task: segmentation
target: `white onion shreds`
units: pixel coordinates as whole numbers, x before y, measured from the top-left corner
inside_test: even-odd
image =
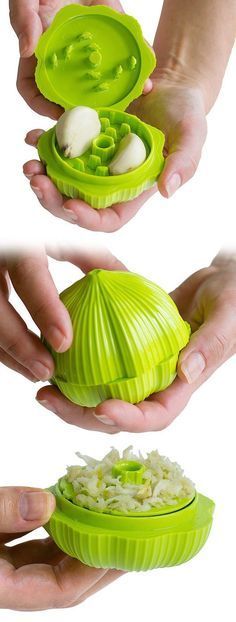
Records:
[[[191,499],[195,492],[194,484],[185,476],[183,470],[176,462],[172,462],[166,457],[160,455],[157,450],[148,453],[146,459],[141,453],[137,455],[132,451],[133,447],[129,447],[121,454],[114,448],[100,461],[90,457],[77,453],[78,457],[84,462],[86,466],[69,466],[66,475],[63,480],[62,492],[76,504],[92,510],[108,513],[112,511],[125,512],[147,512],[155,508],[160,509],[165,506],[174,506],[182,499]],[[119,477],[114,477],[112,470],[114,465],[120,460],[137,461],[145,466],[142,484],[123,483]]]

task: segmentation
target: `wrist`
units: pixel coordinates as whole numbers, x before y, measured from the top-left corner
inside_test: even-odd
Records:
[[[163,64],[156,67],[151,77],[153,81],[168,87],[176,87],[190,89],[197,92],[202,100],[203,107],[206,114],[210,111],[210,105],[207,86],[204,81],[203,77],[196,71],[188,68],[183,68],[182,64],[176,59],[169,59]]]
[[[163,7],[154,42],[154,46],[161,72],[174,74],[174,79],[180,82],[188,83],[201,89],[204,96],[206,114],[213,105],[221,88],[222,81],[229,57],[235,40],[236,6],[234,0],[224,3],[220,0],[214,0],[214,10],[210,9],[211,4],[210,0],[175,0],[164,0]]]

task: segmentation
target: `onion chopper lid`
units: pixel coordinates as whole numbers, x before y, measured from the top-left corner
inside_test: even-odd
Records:
[[[37,85],[41,93],[49,100],[67,109],[82,105],[94,108],[107,107],[125,110],[129,104],[141,94],[145,81],[156,67],[156,59],[154,53],[143,37],[140,25],[133,17],[119,13],[108,7],[102,6],[85,7],[80,5],[70,5],[60,10],[56,15],[51,25],[40,38],[35,54],[38,61],[35,76]]]

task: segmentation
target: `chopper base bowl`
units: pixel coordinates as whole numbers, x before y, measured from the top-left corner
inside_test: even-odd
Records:
[[[52,380],[64,395],[72,402],[81,406],[90,407],[94,407],[108,399],[119,399],[131,403],[136,403],[140,402],[150,395],[156,392],[162,391],[168,387],[174,380],[176,376],[176,369],[179,353],[178,353],[141,375],[133,378],[122,379],[101,385],[88,386],[84,386],[63,381],[61,378],[55,377]]]
[[[91,567],[116,569],[126,571],[144,571],[156,568],[179,565],[189,560],[197,554],[204,545],[209,535],[213,519],[214,503],[208,498],[198,493],[186,507],[168,514],[153,516],[121,516],[98,513],[75,505],[63,497],[57,484],[49,490],[56,496],[57,508],[45,528],[61,550]]]
[[[161,131],[142,122],[136,116],[120,111],[107,108],[98,109],[102,130],[100,135],[92,144],[90,149],[79,158],[68,159],[63,156],[57,144],[54,128],[46,132],[39,138],[38,151],[41,161],[45,164],[48,175],[62,194],[70,198],[78,198],[84,201],[96,209],[102,209],[119,202],[130,201],[155,184],[164,166],[163,148],[164,144],[164,136]],[[109,164],[123,137],[130,132],[137,134],[145,144],[147,154],[147,158],[143,164],[134,170],[121,175],[109,175]]]

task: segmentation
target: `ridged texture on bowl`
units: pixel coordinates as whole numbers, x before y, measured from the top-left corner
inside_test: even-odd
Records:
[[[138,135],[146,146],[147,158],[143,164],[134,170],[122,175],[109,175],[102,177],[96,174],[88,165],[88,159],[91,149],[82,156],[85,166],[85,172],[77,169],[77,158],[71,160],[62,156],[55,138],[55,127],[41,135],[38,144],[38,151],[40,158],[45,165],[48,175],[62,194],[71,198],[80,198],[96,209],[102,209],[120,202],[130,201],[155,184],[164,166],[163,150],[165,139],[164,135],[161,131],[146,124],[133,115],[113,109],[102,108],[97,110],[101,120],[107,120],[110,125],[108,130],[113,129],[117,133],[116,147],[122,137],[121,129],[123,125],[127,125],[130,131]]]
[[[201,549],[204,545],[210,533],[211,524],[206,525],[196,531],[179,533],[167,533],[158,537],[138,539],[129,539],[110,534],[109,535],[99,534],[95,535],[75,532],[72,528],[65,524],[60,524],[55,521],[51,521],[49,532],[56,543],[63,551],[72,557],[76,558],[86,565],[99,568],[109,568],[127,571],[145,571],[157,568],[179,565],[193,558]]]
[[[81,385],[61,381],[58,377],[56,381],[58,387],[65,396],[72,401],[82,406],[93,407],[107,399],[120,399],[131,403],[143,401],[146,396],[158,391],[163,391],[173,381],[176,376],[176,367],[178,359],[178,354],[177,354],[137,377],[116,381],[101,385]]]
[[[69,198],[80,199],[95,209],[104,209],[118,203],[131,201],[147,190],[155,185],[157,178],[155,177],[144,180],[142,183],[134,187],[128,187],[124,189],[121,188],[108,193],[105,197],[103,196],[95,195],[96,189],[91,186],[90,191],[83,189],[82,185],[79,187],[71,183],[65,181],[57,176],[50,173],[50,169],[46,172],[61,194]]]
[[[55,363],[55,373],[53,380],[67,397],[76,403],[87,406],[92,406],[109,397],[124,399],[130,402],[138,402],[151,393],[165,388],[174,380],[179,352],[188,343],[190,332],[189,325],[183,321],[171,297],[155,284],[138,275],[127,272],[95,270],[60,294],[61,299],[68,310],[72,321],[74,337],[73,344],[67,352],[59,354],[52,351]]]
[[[99,568],[112,568],[127,571],[142,571],[162,567],[179,565],[189,560],[197,554],[204,545],[209,535],[212,524],[214,508],[214,503],[205,496],[197,494],[194,500],[186,507],[170,514],[148,518],[120,518],[98,514],[79,508],[63,498],[56,487],[51,489],[56,496],[57,502],[57,509],[52,516],[46,528],[57,545],[61,549],[70,556],[78,559],[87,565]]]

